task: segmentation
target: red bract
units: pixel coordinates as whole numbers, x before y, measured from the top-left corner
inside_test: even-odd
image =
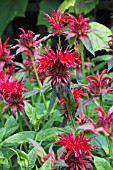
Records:
[[[95,130],[98,132],[102,132],[106,135],[109,135],[112,139],[113,137],[113,107],[112,107],[108,110],[107,114],[105,113],[103,109],[99,106],[96,108],[94,109],[98,111],[99,111],[99,116],[97,116],[98,122],[96,123],[94,123]]]
[[[26,91],[25,88],[24,86],[23,88],[23,82],[22,82],[19,84],[17,80],[9,80],[11,79],[7,80],[3,82],[0,83],[0,92],[6,103],[6,105],[4,109],[2,110],[4,110],[10,107],[11,105],[12,109],[12,112],[14,117],[16,116],[16,112],[17,108],[22,111],[23,109],[24,111],[24,100],[25,100],[23,95],[21,94]]]
[[[89,23],[87,21],[90,19],[88,18],[83,18],[83,15],[79,15],[78,19],[77,19],[72,15],[68,14],[68,16],[66,18],[67,23],[69,23],[69,32],[67,32],[68,36],[67,34],[67,39],[71,37],[75,36],[79,37],[78,36],[84,35],[91,31],[91,29],[89,27]]]
[[[65,18],[65,14],[60,14],[60,9],[59,7],[57,11],[55,14],[55,10],[52,10],[52,16],[50,16],[47,14],[45,14],[47,18],[44,19],[49,20],[51,27],[53,35],[58,34],[63,34],[64,28]]]
[[[105,48],[106,48],[113,52],[113,34],[112,34],[107,37],[109,37],[112,39],[108,41],[108,45],[110,46],[105,46]]]
[[[15,56],[10,54],[10,50],[8,49],[13,45],[9,45],[7,44],[9,39],[9,37],[2,46],[2,42],[0,38],[0,70],[2,70],[5,64],[13,64],[13,60],[12,60],[14,57]]]
[[[86,80],[87,78],[87,80],[91,80],[89,84],[90,85],[83,85],[83,88],[84,86],[87,90],[89,92],[93,94],[98,95],[102,93],[105,94],[110,91],[113,90],[113,86],[111,86],[111,84],[112,78],[108,76],[103,77],[105,76],[104,75],[107,71],[107,69],[104,69],[101,74],[99,74],[99,70],[97,70],[96,75],[97,76],[87,76]]]
[[[91,169],[92,169],[92,166],[90,162],[92,159],[92,154],[91,147],[95,147],[93,145],[89,143],[91,140],[92,139],[88,139],[84,136],[85,135],[81,133],[77,136],[75,136],[73,131],[70,131],[70,134],[59,135],[60,139],[55,143],[58,144],[62,144],[63,146],[63,147],[60,152],[59,155],[60,158],[64,159],[67,165],[69,165],[70,169],[73,170],[86,170],[86,168]]]
[[[87,95],[88,94],[83,93],[83,90],[79,87],[75,89],[73,87],[72,91],[74,98],[77,104],[78,107],[80,103],[79,98],[80,98]]]
[[[50,37],[51,35],[48,36],[38,40],[37,42],[37,39],[40,35],[39,34],[35,35],[36,34],[32,31],[28,30],[27,34],[23,28],[18,28],[23,32],[21,33],[23,34],[19,35],[19,39],[17,39],[17,40],[19,44],[16,44],[18,45],[11,47],[14,48],[18,48],[16,52],[16,54],[21,53],[19,52],[24,52],[28,55],[30,55],[30,51],[32,52],[34,56],[37,56],[38,54],[38,47],[40,47],[40,46],[39,44],[43,41]]]

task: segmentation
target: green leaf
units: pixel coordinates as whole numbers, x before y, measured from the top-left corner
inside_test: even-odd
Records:
[[[6,128],[4,127],[5,128],[0,128],[0,142],[1,142],[6,132]]]
[[[105,61],[99,64],[95,64],[97,65],[91,70],[94,72],[97,70],[100,70],[101,68],[105,68],[104,67],[107,63],[107,61]]]
[[[3,141],[2,144],[3,145],[7,146],[8,144],[8,146],[10,145],[13,146],[11,145],[16,145],[25,143],[29,141],[28,138],[32,138],[30,139],[34,138],[34,133],[36,132],[30,131],[23,131],[25,132],[21,132],[13,135]]]
[[[33,91],[24,92],[23,94],[25,97],[25,99],[37,94],[38,93],[41,91],[37,90],[31,90]]]
[[[34,151],[34,149],[33,149],[28,153],[29,163],[30,161],[28,168],[27,166],[27,170],[29,170],[33,169],[33,168],[35,165],[36,159],[37,157]]]
[[[61,113],[58,111],[60,110],[56,110],[50,120],[49,119],[45,125],[44,125],[42,129],[46,129],[52,127],[53,123],[56,122],[62,122],[63,118],[62,116],[61,118]]]
[[[87,35],[89,38],[93,47],[94,51],[98,51],[104,49],[106,49],[103,47],[108,46],[108,42],[109,40],[108,36],[111,34],[112,34],[110,29],[103,25],[97,22],[92,22],[91,21],[90,26],[92,30],[93,31],[87,34]]]
[[[28,0],[25,0],[21,2],[22,1],[17,0],[11,1],[13,0],[9,0],[3,1],[5,0],[0,0],[0,14],[1,12],[0,17],[0,36],[1,36],[4,30],[10,21],[11,21],[17,16],[25,17],[24,16],[24,15],[28,2]]]
[[[88,51],[94,56],[95,56],[95,54],[91,43],[88,37],[83,35],[82,36],[81,34],[80,39]]]
[[[113,68],[113,57],[109,59],[108,64],[108,71],[112,70],[110,69]]]
[[[61,13],[64,13],[66,9],[67,10],[70,6],[74,6],[76,1],[77,0],[65,0],[61,3],[60,7]]]
[[[14,154],[15,156],[15,152],[9,148],[2,148],[0,149],[1,151],[4,155],[4,157],[6,157],[9,161]]]
[[[102,61],[107,61],[113,56],[109,54],[104,54],[106,55],[97,56],[97,57],[92,59],[92,61],[97,61],[95,62]]]
[[[113,170],[113,168],[111,167],[109,163],[106,159],[95,156],[93,156],[94,158],[94,164],[97,170]]]
[[[50,0],[42,0],[40,3],[40,10],[38,16],[37,25],[46,25],[49,29],[50,26],[49,21],[43,19],[46,18],[44,14],[45,13],[49,14],[50,16],[51,14],[52,9],[57,10],[57,8],[58,8],[60,4],[60,0],[55,1],[57,0],[53,1],[50,2]]]
[[[47,112],[50,113],[55,103],[57,97],[56,94],[55,90],[53,88],[51,98],[50,100],[49,107]]]
[[[49,128],[45,130],[41,130],[36,136],[36,141],[43,141],[47,139],[55,138],[58,134],[59,133],[63,133],[62,129],[61,128],[53,127],[54,128]]]
[[[81,10],[80,7],[80,0],[76,0],[75,6],[76,8],[75,9],[77,14],[80,14],[82,9],[82,13],[87,14],[93,10],[96,6],[98,4],[99,0],[94,1],[90,0],[81,0]],[[71,9],[70,7],[69,12],[74,12],[72,8]]]
[[[5,124],[6,130],[6,136],[12,135],[18,128],[19,127],[17,122],[15,118],[12,116],[10,116],[6,122]]]
[[[25,152],[21,150],[21,152],[20,150],[18,155],[17,153],[17,161],[21,168],[21,169],[24,168],[26,169],[29,165],[29,161],[28,156]]]
[[[41,158],[44,158],[42,157],[46,156],[46,154],[44,150],[40,144],[32,139],[29,139],[29,140],[32,144],[34,147],[35,154]]]
[[[51,170],[51,162],[49,158],[41,167],[39,170]]]
[[[0,164],[8,164],[8,162],[7,157],[6,159],[1,151],[0,152]]]

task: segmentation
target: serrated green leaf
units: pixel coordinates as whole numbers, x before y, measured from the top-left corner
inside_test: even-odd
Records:
[[[70,6],[74,6],[76,1],[77,0],[65,0],[61,3],[60,7],[61,13],[64,13],[66,9],[67,10]]]
[[[39,170],[51,170],[51,162],[49,158],[41,167]]]
[[[30,170],[33,169],[34,165],[35,166],[36,159],[37,157],[34,151],[34,149],[33,149],[28,153],[29,163],[30,161],[28,168],[27,166],[26,170]]]
[[[109,40],[108,36],[111,34],[112,34],[110,29],[103,25],[97,22],[92,22],[91,21],[90,26],[92,30],[93,31],[87,34],[87,35],[89,38],[93,47],[94,51],[98,51],[104,49],[106,49],[103,47],[108,46],[108,42]]]
[[[43,130],[42,130],[39,132],[38,133],[36,136],[36,141],[43,141],[47,139],[51,139],[57,136],[59,132],[60,133],[64,133],[63,132],[61,128],[53,127],[54,128],[50,128]]]
[[[21,2],[22,1],[17,0],[11,1],[13,0],[9,0],[3,1],[5,0],[0,0],[0,9],[1,13],[0,18],[0,38],[4,30],[10,21],[12,20],[17,16],[25,17],[24,16],[24,15],[28,2],[28,0],[25,0]]]
[[[16,145],[25,143],[29,141],[28,138],[29,138],[33,139],[34,137],[35,132],[31,131],[23,131],[25,132],[21,132],[13,135],[9,137],[2,142],[2,145],[7,146],[11,146],[9,145],[13,146],[11,145]]]
[[[2,128],[0,128],[0,142],[1,142],[6,132],[6,127]]]
[[[18,128],[19,126],[16,120],[13,116],[10,116],[6,122],[5,124],[6,132],[6,137],[13,134]]]
[[[81,1],[80,3],[80,0],[76,0],[75,7],[77,8],[75,9],[77,14],[80,14],[82,9],[82,13],[86,14],[85,15],[92,11],[96,6],[98,4],[99,0],[94,1],[90,0],[81,0]],[[69,10],[69,12],[74,12],[74,9],[73,11],[72,6]],[[79,4],[81,3],[81,5]]]
[[[97,170],[113,170],[113,168],[111,167],[109,163],[106,159],[95,156],[93,156],[94,158],[94,164]]]

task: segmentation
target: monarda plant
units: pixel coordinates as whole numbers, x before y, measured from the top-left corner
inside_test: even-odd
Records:
[[[90,22],[90,18],[86,18],[83,14],[77,15],[71,14],[67,11],[63,13],[59,7],[56,12],[53,8],[51,15],[44,12],[44,20],[48,21],[50,27],[48,35],[39,39],[40,35],[35,33],[31,30],[26,30],[23,28],[19,28],[21,34],[16,37],[15,44],[8,44],[9,38],[3,43],[0,38],[0,119],[0,169],[7,170],[7,169],[24,170],[82,170],[113,170],[113,84],[112,63],[113,59],[112,55],[113,49],[113,35],[108,28],[96,22]],[[96,56],[96,52],[103,49],[109,52],[109,57],[105,59],[105,56]],[[22,56],[22,63],[17,62],[12,58],[16,58],[19,52]],[[54,39],[57,41],[55,47],[52,43]]]

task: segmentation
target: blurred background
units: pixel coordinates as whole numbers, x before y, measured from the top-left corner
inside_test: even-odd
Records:
[[[42,37],[47,34],[49,26],[49,22],[42,19],[46,16],[44,16],[44,13],[49,13],[47,14],[51,15],[51,10],[53,9],[57,10],[58,6],[64,5],[64,11],[65,9],[71,13],[78,13],[76,14],[84,13],[85,16],[90,18],[91,21],[96,21],[105,25],[113,30],[113,0],[0,0],[0,35],[4,40],[8,37],[12,38],[10,39],[17,38],[20,31],[17,28],[22,27],[26,30],[30,29],[36,33],[40,33]]]

